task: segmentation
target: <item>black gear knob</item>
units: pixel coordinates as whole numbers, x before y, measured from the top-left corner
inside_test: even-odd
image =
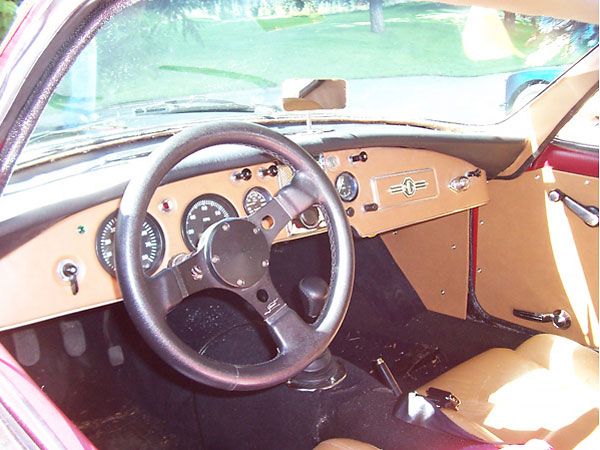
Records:
[[[328,289],[328,284],[322,278],[311,276],[302,279],[299,283],[299,289],[302,300],[304,310],[307,316],[312,319],[316,319],[319,315],[323,308],[326,300]]]

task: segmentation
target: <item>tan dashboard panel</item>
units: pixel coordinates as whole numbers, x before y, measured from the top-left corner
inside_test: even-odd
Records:
[[[118,208],[118,201],[114,200],[71,216],[54,225],[0,260],[0,271],[3,275],[2,295],[3,299],[2,315],[0,319],[0,329],[5,329],[59,315],[68,312],[80,310],[114,301],[120,297],[117,282],[102,268],[95,254],[95,232],[105,218]],[[71,294],[70,284],[59,277],[58,268],[61,261],[72,261],[79,267],[78,282],[80,290],[76,296]],[[86,231],[82,234],[77,231],[81,225]]]
[[[390,208],[403,205],[401,204],[438,197],[439,193],[435,171],[432,167],[426,169],[396,173],[388,175],[373,177],[371,181],[375,203],[382,209]]]
[[[349,222],[361,236],[369,236],[485,204],[489,200],[486,177],[483,171],[480,176],[468,177],[469,186],[464,192],[456,192],[449,188],[451,181],[477,169],[473,165],[456,158],[431,151],[403,148],[368,148],[333,152],[339,163],[333,171],[326,162],[328,175],[333,182],[341,172],[351,172],[359,181],[359,192],[356,200],[344,204],[344,208],[353,207],[354,213]],[[367,162],[351,162],[351,156],[359,154],[362,150],[368,155]],[[366,211],[369,205],[377,204],[377,211]]]
[[[113,200],[90,208],[60,221],[0,260],[0,270],[3,275],[3,314],[0,318],[0,329],[6,329],[117,301],[121,296],[116,280],[103,269],[96,254],[95,245],[96,233],[105,218],[118,209],[119,200]],[[469,188],[463,192],[455,192],[448,187],[451,180],[475,169],[472,165],[458,159],[430,151],[400,148],[370,148],[327,152],[319,161],[333,183],[341,172],[350,172],[358,180],[359,192],[353,201],[344,203],[344,207],[353,209],[353,214],[347,214],[351,225],[363,236],[369,236],[456,212],[486,203],[488,198],[485,174],[469,178]],[[198,176],[161,186],[152,198],[148,211],[156,220],[164,233],[165,255],[160,267],[164,267],[172,256],[187,251],[181,232],[181,222],[184,211],[191,201],[202,194],[215,193],[229,201],[241,216],[245,215],[243,211],[243,199],[248,190],[258,186],[275,196],[279,189],[279,176],[259,176],[260,169],[266,169],[270,163],[248,167],[253,172],[249,181],[234,180],[232,170]],[[62,261],[73,261],[78,267],[79,293],[72,295],[69,283],[59,276],[58,267]],[[295,225],[297,233],[289,235],[287,230],[282,231],[277,241],[305,236],[324,231],[324,229],[304,230]],[[350,157],[364,151],[368,156],[366,161],[352,162]],[[384,195],[386,200],[378,210],[370,211],[364,207],[382,201]],[[166,199],[172,209],[166,213],[159,208]]]
[[[9,328],[121,300],[121,294],[116,280],[104,270],[97,258],[95,248],[96,232],[106,217],[118,209],[119,200],[114,200],[93,207],[64,219],[0,260],[0,271],[3,275],[2,295],[3,301],[3,313],[0,319],[0,330]],[[249,167],[254,175],[249,181],[233,181],[231,170],[198,176],[159,187],[151,201],[148,211],[158,222],[164,234],[165,256],[159,268],[165,267],[171,256],[183,252],[188,252],[181,234],[181,222],[184,211],[189,202],[201,194],[217,192],[233,204],[240,215],[245,215],[243,209],[243,198],[248,189],[259,184],[275,196],[279,189],[276,177],[258,177],[258,169],[267,165]],[[70,284],[59,276],[58,267],[61,261],[74,261],[79,268],[78,280],[79,288],[77,295],[72,295]],[[159,206],[163,200],[169,200],[173,206],[169,213],[160,213]],[[78,227],[84,227],[86,231],[81,235]]]
[[[386,233],[381,236],[392,256],[422,300],[427,309],[433,311],[463,319],[466,317],[468,286],[469,254],[469,211],[459,213],[403,228],[395,231]]]

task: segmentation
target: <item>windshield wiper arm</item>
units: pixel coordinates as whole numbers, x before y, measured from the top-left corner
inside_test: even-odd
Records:
[[[190,99],[186,99],[170,100],[151,103],[147,106],[138,106],[133,111],[135,115],[160,114],[174,114],[179,113],[202,112],[255,112],[257,107],[253,105],[240,104],[232,101],[206,98],[194,98]]]

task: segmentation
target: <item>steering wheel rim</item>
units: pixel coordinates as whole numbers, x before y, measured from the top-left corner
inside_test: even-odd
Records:
[[[335,188],[311,155],[287,138],[270,129],[256,124],[240,122],[207,123],[182,131],[168,140],[148,157],[145,167],[131,179],[122,199],[117,219],[116,244],[117,277],[128,313],[144,339],[163,360],[187,377],[204,384],[226,390],[256,390],[280,384],[297,374],[324,351],[333,339],[341,325],[349,304],[354,277],[354,248],[349,224]],[[203,234],[199,248],[180,263],[151,277],[145,275],[140,262],[142,224],[152,196],[169,170],[188,155],[220,144],[239,144],[257,148],[295,169],[294,177],[259,213],[245,218],[224,220],[214,225]],[[277,234],[287,222],[313,204],[319,204],[327,222],[331,252],[332,268],[327,299],[321,314],[312,325],[307,324],[281,299],[270,279],[267,260],[264,273],[258,267],[251,286],[241,285],[239,277],[237,286],[219,272],[215,253],[223,242],[252,241],[240,251],[230,250],[230,256],[237,258],[249,252],[263,251],[266,242],[269,251]],[[212,287],[226,289],[238,293],[261,313],[279,349],[276,357],[268,361],[252,365],[237,365],[214,360],[198,354],[177,337],[166,322],[166,316],[171,308],[192,293]],[[271,229],[265,227],[262,218],[265,214],[277,225]],[[263,301],[258,292],[266,289],[269,302]],[[239,239],[231,239],[226,233],[236,232]],[[246,267],[256,254],[244,259]]]

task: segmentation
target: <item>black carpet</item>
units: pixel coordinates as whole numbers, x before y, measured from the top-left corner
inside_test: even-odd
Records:
[[[82,321],[89,347],[82,357],[72,358],[63,353],[57,319],[33,326],[40,337],[42,360],[27,370],[50,396],[84,431],[100,449],[178,448],[215,449],[310,449],[321,440],[333,437],[355,438],[388,449],[460,449],[474,444],[455,437],[425,430],[399,421],[390,416],[396,397],[373,373],[373,361],[382,355],[404,389],[413,389],[453,366],[489,348],[496,347],[515,347],[529,336],[484,324],[460,320],[427,311],[379,238],[356,240],[356,278],[350,308],[340,331],[331,346],[332,353],[347,361],[348,378],[335,389],[318,393],[303,393],[281,386],[253,393],[228,393],[201,386],[180,375],[160,360],[140,338],[120,304],[70,316]],[[271,358],[276,350],[264,325],[239,297],[219,291],[212,291],[184,301],[169,317],[170,326],[189,345],[209,356],[239,363],[253,363]],[[271,275],[282,297],[302,315],[297,284],[305,276],[330,277],[329,245],[326,234],[274,246],[271,257]],[[110,366],[106,353],[108,345],[121,345],[125,355],[125,364],[115,367]],[[0,336],[7,349],[13,350],[9,332]]]

